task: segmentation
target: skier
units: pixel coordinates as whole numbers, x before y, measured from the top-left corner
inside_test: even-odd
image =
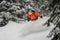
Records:
[[[28,19],[29,22],[30,20],[33,21],[37,20],[39,16],[40,17],[42,18],[42,14],[39,13],[33,10],[32,9],[31,13],[27,13],[26,15]]]
[[[54,29],[53,27],[53,29],[49,34],[47,37],[52,37],[52,36],[54,37],[50,40],[60,40],[60,23],[59,21]]]

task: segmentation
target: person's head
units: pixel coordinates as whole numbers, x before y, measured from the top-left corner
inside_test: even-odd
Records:
[[[35,11],[33,10],[30,11],[33,13],[35,13]]]

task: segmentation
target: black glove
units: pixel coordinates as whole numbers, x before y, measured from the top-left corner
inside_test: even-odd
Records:
[[[43,18],[43,16],[40,16],[40,18]]]

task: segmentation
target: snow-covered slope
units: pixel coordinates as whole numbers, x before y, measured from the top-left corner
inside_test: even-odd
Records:
[[[28,22],[27,22],[23,24],[19,24],[11,21],[8,23],[9,24],[4,27],[0,28],[0,40],[51,40],[46,37],[50,31],[51,31],[54,26],[52,23],[50,27],[46,27],[46,24],[44,27],[43,24],[47,21],[48,17],[44,17],[42,20],[41,18],[35,21],[31,22],[32,21]]]

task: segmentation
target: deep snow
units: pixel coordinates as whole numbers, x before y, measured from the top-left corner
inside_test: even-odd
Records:
[[[44,17],[43,19],[39,18],[38,20],[31,22],[32,21],[28,22],[27,22],[23,24],[19,24],[11,21],[8,23],[9,24],[5,26],[0,28],[0,40],[50,40],[50,37],[49,39],[46,37],[50,31],[54,28],[54,24],[53,26],[52,22],[50,27],[45,26],[47,25],[43,26],[43,25],[47,20],[49,17]]]

